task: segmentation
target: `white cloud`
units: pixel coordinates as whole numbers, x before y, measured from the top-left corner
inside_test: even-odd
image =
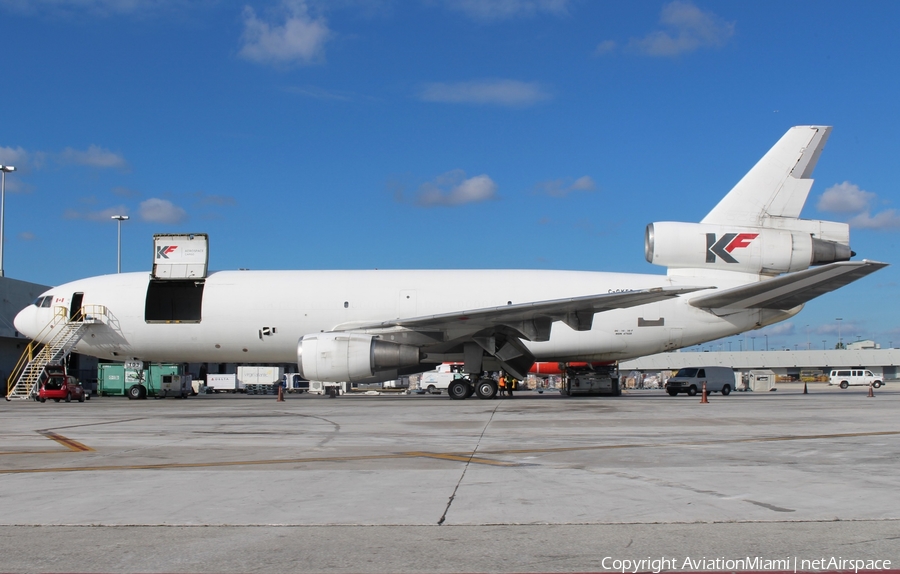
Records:
[[[285,88],[287,92],[303,96],[321,100],[344,101],[350,101],[352,98],[348,94],[336,91],[328,90],[314,86],[298,86]]]
[[[4,147],[0,146],[0,164],[14,166],[18,168],[27,163],[29,155],[27,151],[20,147],[15,148],[9,147]]]
[[[68,147],[63,150],[59,156],[59,160],[63,163],[80,165],[97,168],[116,168],[125,171],[129,170],[129,165],[122,155],[118,154],[95,145],[91,145],[88,149],[83,151]]]
[[[281,17],[277,22],[268,22],[258,18],[253,8],[249,6],[244,7],[244,31],[242,36],[243,46],[238,54],[245,59],[264,64],[286,64],[297,63],[308,64],[321,59],[324,52],[324,45],[331,33],[324,18],[313,19],[309,14],[306,2],[302,0],[283,0],[280,7]]]
[[[759,331],[759,335],[768,335],[769,337],[784,336],[789,336],[795,334],[795,324],[788,322],[780,323],[767,327]]]
[[[642,38],[633,38],[629,43],[630,48],[646,55],[669,57],[691,52],[704,47],[718,47],[723,45],[734,35],[735,23],[726,22],[711,12],[704,12],[690,2],[677,0],[664,6],[660,18],[660,23],[665,29],[652,32]]]
[[[421,185],[415,197],[415,204],[423,207],[446,206],[456,206],[471,203],[476,203],[496,199],[497,185],[490,177],[484,174],[468,178],[463,170],[454,170],[438,176],[434,181]]]
[[[837,184],[825,190],[817,204],[817,208],[821,211],[840,213],[857,213],[868,210],[870,203],[877,197],[875,193],[869,192],[862,190],[855,184],[846,181],[840,184]]]
[[[142,194],[140,192],[123,186],[117,186],[112,189],[112,193],[117,196],[121,197],[130,198],[135,198],[140,196]]]
[[[536,189],[539,193],[554,197],[565,197],[574,191],[592,191],[596,189],[596,185],[593,179],[589,176],[583,176],[573,181],[570,179],[560,179],[544,181],[537,184]]]
[[[858,185],[847,181],[837,184],[825,190],[818,200],[817,207],[820,211],[847,214],[853,214],[848,223],[852,228],[867,229],[891,229],[900,228],[900,215],[893,209],[888,209],[872,215],[872,205],[877,202],[877,194],[860,189]]]
[[[93,14],[102,16],[131,14],[151,11],[156,9],[191,4],[186,0],[0,0],[0,6],[11,11],[27,15],[45,13],[60,15],[82,13]]]
[[[611,53],[615,51],[617,47],[617,43],[613,40],[606,40],[602,42],[595,48],[594,53],[595,56],[600,56]]]
[[[424,85],[419,95],[422,100],[432,102],[478,104],[490,104],[517,107],[525,107],[550,98],[551,96],[540,84],[523,82],[515,80],[496,79],[454,83],[432,83]]]
[[[179,223],[187,219],[187,212],[182,208],[175,205],[170,201],[158,198],[151,198],[140,203],[139,214],[141,220],[148,222],[155,223],[172,224]]]
[[[900,215],[893,209],[888,209],[873,216],[867,211],[860,213],[851,218],[848,222],[852,228],[869,229],[885,229],[900,228]]]
[[[555,15],[567,15],[570,0],[447,0],[447,4],[450,8],[461,12],[474,19],[487,22],[491,21],[508,19],[518,17],[531,17],[542,12]]]
[[[67,209],[62,216],[66,219],[74,219],[98,222],[110,222],[113,215],[124,215],[128,213],[128,209],[123,205],[119,205],[96,211],[91,211],[83,212],[72,209]]]

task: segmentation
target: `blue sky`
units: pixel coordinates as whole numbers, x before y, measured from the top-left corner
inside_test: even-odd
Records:
[[[852,245],[858,256],[895,263],[900,225],[894,181],[900,149],[898,113],[900,54],[900,4],[892,2],[603,2],[584,0],[261,0],[1,0],[0,162],[20,168],[7,177],[5,272],[9,277],[49,284],[116,271],[116,226],[111,214],[129,214],[123,226],[123,271],[149,270],[153,233],[208,232],[212,268],[538,268],[663,273],[643,259],[643,227],[654,220],[699,221],[792,124],[824,124],[836,126],[818,165],[804,217],[851,222]],[[891,267],[812,303],[795,319],[757,333],[756,349],[767,333],[770,347],[835,345],[840,316],[844,341],[868,338],[900,346],[897,267]]]

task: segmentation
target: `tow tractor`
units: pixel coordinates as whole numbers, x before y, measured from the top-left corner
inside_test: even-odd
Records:
[[[565,377],[559,393],[567,396],[580,395],[601,395],[618,396],[622,394],[620,389],[617,362],[538,362],[533,365],[528,372],[543,378],[552,375]]]
[[[566,375],[564,385],[560,390],[561,394],[569,396],[578,395],[598,395],[621,396],[617,365],[613,364],[569,363],[565,369]]]

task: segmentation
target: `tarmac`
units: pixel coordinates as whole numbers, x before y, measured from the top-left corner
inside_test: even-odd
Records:
[[[669,397],[661,390],[631,390],[619,397],[564,397],[555,392],[517,392],[513,398],[453,401],[445,396],[394,395],[325,397],[289,394],[281,404],[273,396],[215,395],[139,401],[97,396],[84,403],[0,402],[0,572],[455,572],[786,571],[899,569],[900,558],[900,382],[895,381],[867,396],[867,388],[836,389],[823,384],[783,385],[769,393],[711,394],[707,405],[698,397]]]

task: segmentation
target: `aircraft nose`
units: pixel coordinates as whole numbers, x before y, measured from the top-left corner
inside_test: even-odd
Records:
[[[36,332],[34,331],[35,321],[34,307],[30,305],[19,312],[14,319],[14,325],[17,331],[29,338],[33,338],[36,336]]]

